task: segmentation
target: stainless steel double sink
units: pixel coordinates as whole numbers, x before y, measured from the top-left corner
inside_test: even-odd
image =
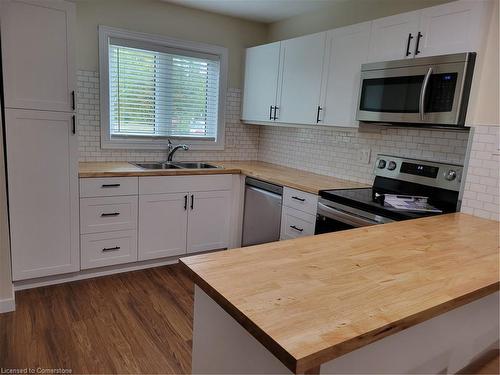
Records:
[[[140,163],[131,163],[134,165],[144,169],[152,169],[156,170],[163,169],[212,169],[220,168],[222,167],[202,162],[142,162]]]

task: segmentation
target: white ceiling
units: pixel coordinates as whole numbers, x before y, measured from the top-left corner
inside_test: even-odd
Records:
[[[296,15],[319,10],[334,2],[343,1],[341,0],[163,0],[163,1],[184,6],[222,14],[250,20],[255,21],[269,23],[285,19]]]

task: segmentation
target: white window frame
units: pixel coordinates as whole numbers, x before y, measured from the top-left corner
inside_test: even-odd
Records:
[[[217,127],[217,135],[215,140],[196,140],[180,137],[170,137],[174,143],[179,142],[189,145],[192,150],[223,150],[225,137],[225,110],[227,86],[228,52],[227,48],[220,46],[197,42],[187,41],[161,36],[115,28],[99,25],[99,65],[100,87],[100,115],[101,137],[101,149],[142,149],[149,150],[166,149],[168,139],[151,137],[111,137],[110,130],[109,77],[109,44],[110,38],[116,38],[152,44],[194,52],[216,55],[220,57],[218,120]]]

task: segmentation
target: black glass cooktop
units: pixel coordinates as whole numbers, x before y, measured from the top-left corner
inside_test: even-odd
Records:
[[[371,213],[380,215],[395,220],[403,220],[435,215],[435,213],[430,213],[426,212],[420,213],[404,211],[385,207],[381,201],[374,201],[375,192],[376,193],[380,194],[392,192],[371,188],[360,188],[356,189],[346,189],[321,191],[320,196],[328,200],[366,211]]]

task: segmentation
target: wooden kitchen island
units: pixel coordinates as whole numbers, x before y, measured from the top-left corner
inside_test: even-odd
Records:
[[[363,228],[184,258],[180,262],[196,284],[195,299],[193,348],[193,373],[453,373],[464,367],[482,353],[498,345],[499,283],[499,223],[458,213]]]

